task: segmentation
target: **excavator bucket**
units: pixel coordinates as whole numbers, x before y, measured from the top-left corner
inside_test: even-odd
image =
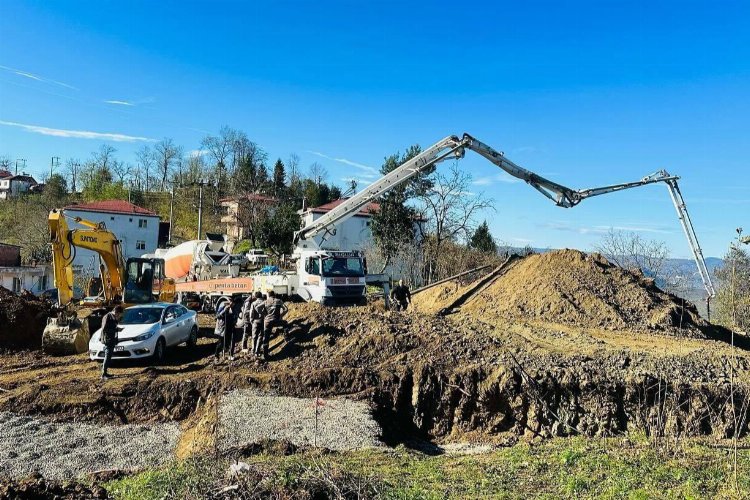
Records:
[[[84,316],[79,318],[75,315],[68,316],[61,314],[53,318],[49,318],[42,337],[42,350],[47,354],[59,356],[84,353],[88,350],[88,346],[91,335],[101,327],[102,319],[107,310],[96,309],[94,310],[84,311]]]

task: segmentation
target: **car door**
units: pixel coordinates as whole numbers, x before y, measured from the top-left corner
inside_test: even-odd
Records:
[[[162,334],[164,337],[167,345],[172,346],[179,342],[180,334],[179,324],[180,322],[179,313],[176,306],[170,306],[165,311],[162,323]]]
[[[180,342],[184,342],[187,341],[190,335],[192,324],[190,320],[191,316],[188,309],[181,305],[176,306],[179,315],[178,320],[180,324]]]

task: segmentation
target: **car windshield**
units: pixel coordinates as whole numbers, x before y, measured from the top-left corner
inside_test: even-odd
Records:
[[[138,308],[134,308],[126,309],[120,322],[120,324],[130,324],[134,325],[139,324],[151,324],[159,322],[161,318],[163,308],[153,307],[140,307]]]
[[[364,273],[361,259],[356,257],[329,257],[327,258],[323,258],[323,276],[332,276],[359,277],[364,276]]]

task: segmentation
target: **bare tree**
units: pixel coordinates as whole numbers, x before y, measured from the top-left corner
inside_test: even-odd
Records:
[[[115,177],[120,184],[125,185],[126,181],[131,175],[133,171],[133,166],[124,162],[116,160],[112,162],[112,167],[111,169]]]
[[[103,144],[98,151],[93,154],[93,162],[97,168],[103,171],[111,171],[112,164],[115,160],[114,153],[118,152],[115,148],[110,145]]]
[[[143,181],[143,189],[146,193],[149,189],[149,172],[154,169],[154,153],[149,146],[144,146],[136,152],[137,166],[139,174],[138,177],[138,182],[139,186]]]
[[[301,178],[300,171],[300,160],[299,156],[295,153],[291,153],[288,159],[286,164],[286,168],[288,173],[289,184],[292,185],[299,182]]]
[[[161,190],[166,191],[170,172],[174,162],[182,156],[182,148],[174,144],[174,141],[170,138],[164,138],[154,146],[154,156],[157,169],[161,178]]]
[[[422,212],[427,224],[430,248],[429,252],[428,281],[433,279],[438,267],[440,254],[443,244],[447,241],[468,240],[475,227],[476,217],[484,210],[492,207],[492,200],[484,198],[483,194],[470,192],[471,182],[471,175],[462,171],[454,164],[448,174],[435,173],[433,185],[427,189],[420,199],[423,206]]]
[[[220,130],[218,136],[210,135],[205,136],[201,143],[202,149],[206,150],[211,159],[213,160],[216,168],[226,168],[228,160],[233,152],[233,148],[236,138],[236,131],[224,125]]]
[[[0,170],[10,170],[12,165],[12,161],[8,155],[3,155],[1,156],[0,157]]]
[[[71,158],[67,160],[65,169],[67,177],[70,181],[70,189],[71,193],[77,193],[77,182],[80,171],[82,164],[80,160],[75,158]]]
[[[319,185],[327,180],[328,176],[328,171],[321,163],[315,162],[309,166],[309,178],[314,182]]]
[[[610,229],[595,248],[612,262],[625,269],[636,272],[641,272],[657,281],[668,282],[667,270],[665,265],[669,256],[669,250],[664,242],[655,240],[646,240],[636,233]]]

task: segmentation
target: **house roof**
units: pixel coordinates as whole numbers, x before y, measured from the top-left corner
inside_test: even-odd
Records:
[[[317,207],[310,208],[308,210],[314,213],[325,213],[330,211],[346,201],[349,198],[342,198]],[[379,212],[380,210],[380,204],[375,202],[370,202],[362,207],[355,215],[370,217]]]
[[[262,202],[271,203],[276,203],[279,201],[277,198],[257,193],[250,193],[238,196],[228,197],[220,199],[220,202],[235,202],[241,199],[245,200]]]
[[[7,177],[12,177],[13,174],[8,170],[0,170],[0,179],[9,178]]]
[[[105,200],[95,202],[75,204],[65,207],[65,209],[93,212],[122,214],[133,214],[147,216],[159,216],[154,212],[143,208],[124,200]]]
[[[30,175],[28,174],[23,173],[25,174],[10,175],[12,176],[6,177],[6,179],[13,180],[25,180],[35,184],[38,182]]]

